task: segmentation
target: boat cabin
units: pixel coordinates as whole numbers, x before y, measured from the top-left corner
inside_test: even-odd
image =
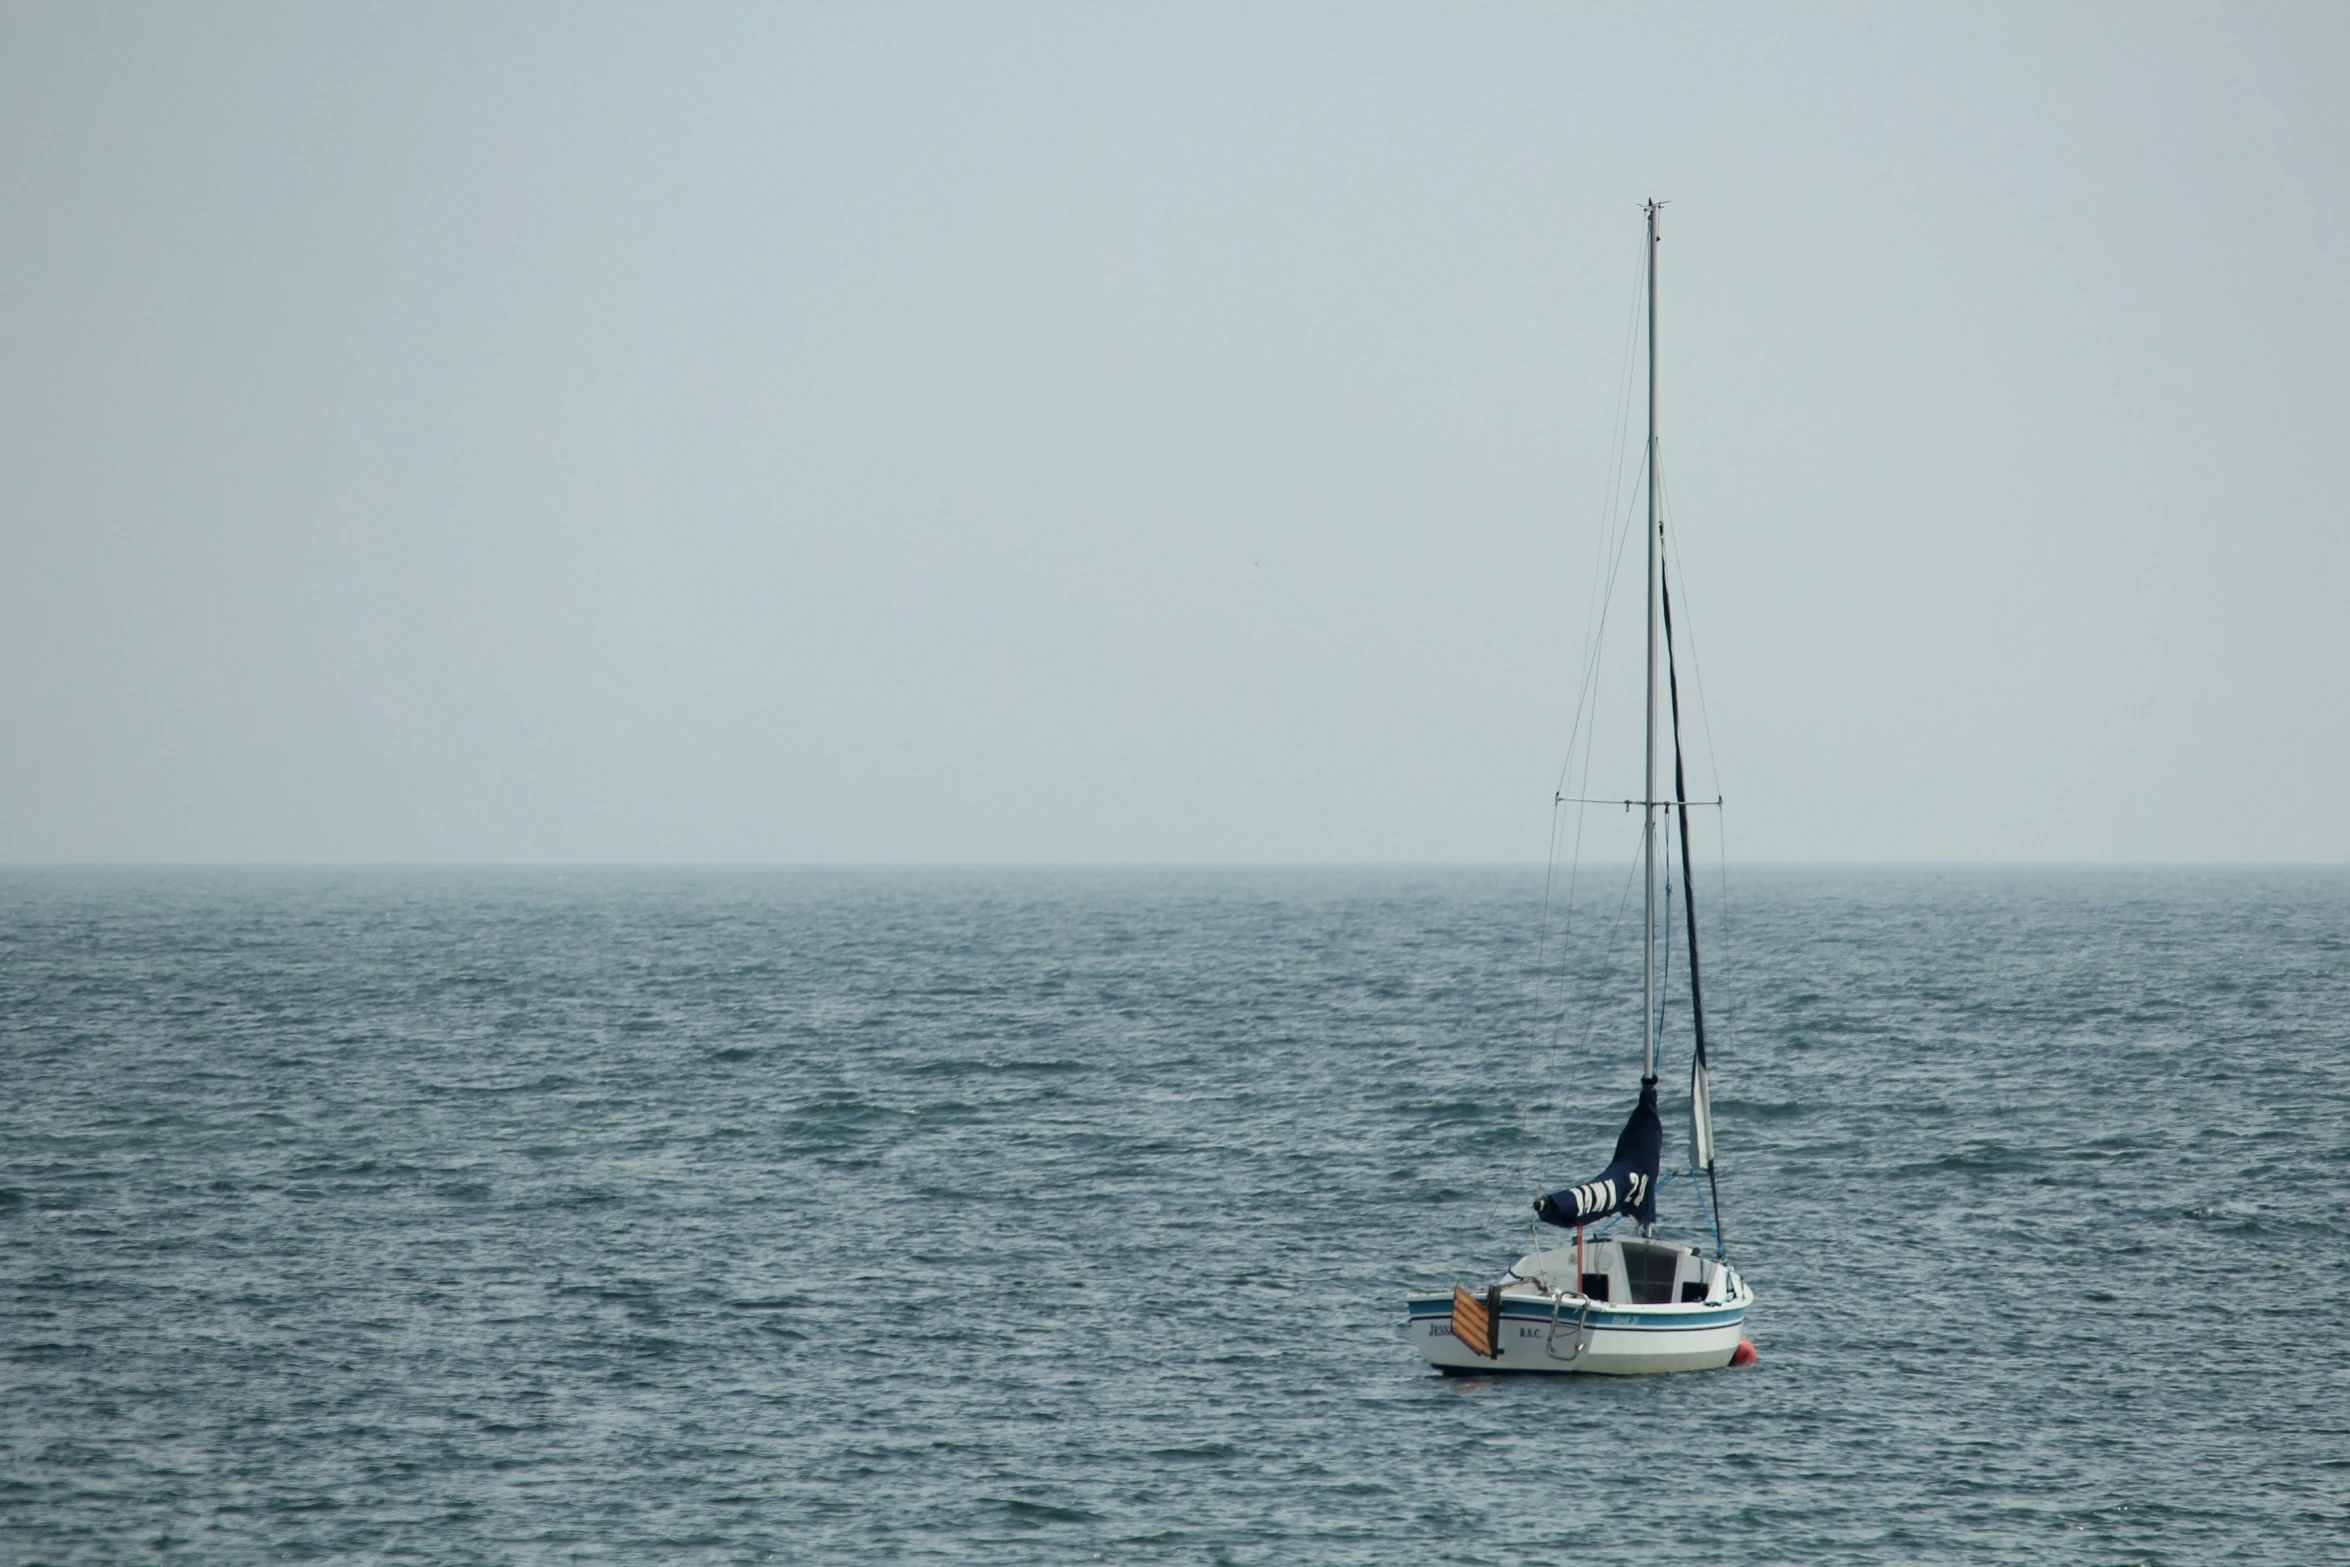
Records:
[[[1511,1278],[1536,1283],[1546,1290],[1578,1293],[1595,1302],[1642,1305],[1713,1303],[1725,1298],[1730,1288],[1728,1271],[1718,1262],[1702,1257],[1695,1247],[1632,1235],[1589,1242],[1583,1248],[1580,1270],[1573,1245],[1523,1256],[1511,1270]]]

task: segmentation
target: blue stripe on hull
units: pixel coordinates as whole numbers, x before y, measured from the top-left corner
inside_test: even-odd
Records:
[[[1517,1326],[1500,1357],[1489,1359],[1471,1352],[1453,1337],[1450,1321],[1425,1312],[1411,1319],[1405,1332],[1431,1365],[1448,1375],[1542,1374],[1547,1375],[1646,1375],[1719,1369],[1730,1364],[1742,1332],[1746,1305],[1704,1312],[1702,1321],[1654,1315],[1609,1326],[1593,1318],[1586,1333],[1573,1311],[1564,1312],[1554,1325],[1547,1316],[1511,1318]],[[1560,1338],[1581,1341],[1570,1356],[1559,1356],[1554,1346]]]
[[[1742,1322],[1746,1307],[1714,1307],[1701,1312],[1663,1316],[1595,1308],[1585,1317],[1579,1307],[1562,1306],[1557,1313],[1564,1320],[1586,1321],[1591,1328],[1655,1332],[1707,1330]],[[1504,1299],[1502,1310],[1503,1321],[1551,1322],[1554,1312],[1548,1304]],[[1408,1301],[1408,1315],[1413,1322],[1451,1318],[1452,1303],[1449,1298]]]

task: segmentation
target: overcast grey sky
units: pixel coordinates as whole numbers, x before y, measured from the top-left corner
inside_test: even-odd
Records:
[[[1734,856],[1768,859],[2350,859],[2350,531],[2350,7],[2303,7],[233,6],[10,5],[0,13],[0,860],[1538,860],[1590,615],[1643,197],[1668,197],[1663,254],[1665,464]],[[1594,788],[1637,788],[1604,749]]]

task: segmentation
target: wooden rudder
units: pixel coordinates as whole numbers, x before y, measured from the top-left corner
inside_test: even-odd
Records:
[[[1453,1302],[1452,1330],[1456,1340],[1481,1357],[1496,1359],[1500,1356],[1500,1306],[1498,1290],[1492,1291],[1482,1300],[1456,1284]]]

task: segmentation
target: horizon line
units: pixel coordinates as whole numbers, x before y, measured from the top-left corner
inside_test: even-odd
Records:
[[[0,860],[0,872],[79,870],[695,870],[728,871],[846,870],[1153,871],[1337,870],[1545,870],[1545,861],[1512,859],[1085,860],[943,859],[379,859]],[[1752,870],[1821,869],[2344,869],[2350,861],[2271,859],[1975,859],[1885,858],[1877,859],[1753,859],[1738,862],[1738,868]]]

